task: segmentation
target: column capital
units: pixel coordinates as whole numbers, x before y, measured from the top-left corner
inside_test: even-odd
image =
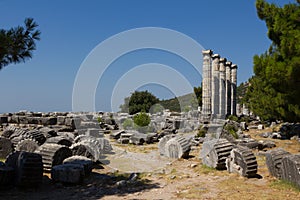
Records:
[[[220,59],[220,55],[218,54],[213,54],[212,57],[212,59]]]
[[[213,53],[213,51],[211,50],[202,50],[202,54],[205,55],[209,55],[210,57]]]
[[[232,62],[228,61],[225,63],[226,67],[228,66],[229,68],[232,64]]]
[[[233,69],[237,69],[237,67],[238,69],[237,64],[232,64],[231,67]]]
[[[225,64],[227,60],[226,58],[220,58],[219,62],[222,63],[224,63]]]

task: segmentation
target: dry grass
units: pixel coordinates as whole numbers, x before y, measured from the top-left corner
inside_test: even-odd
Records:
[[[216,186],[223,189],[218,196],[221,199],[237,199],[241,200],[254,199],[264,199],[268,200],[279,199],[299,199],[300,195],[299,193],[289,188],[285,187],[277,187],[279,188],[270,187],[270,182],[268,185],[268,181],[261,179],[248,179],[237,176],[235,178],[234,176],[221,182]]]
[[[273,132],[273,128],[266,128],[268,129],[260,130],[251,130],[247,133],[253,138],[257,140],[270,140],[276,143],[276,147],[284,148],[283,149],[293,154],[296,154],[300,152],[300,144],[298,141],[294,140],[285,140],[275,139],[267,138],[263,138],[259,136],[261,133],[268,132]]]
[[[138,153],[148,153],[154,150],[157,150],[158,149],[157,144],[138,145],[130,144],[117,144],[119,143],[115,144],[114,145],[123,149],[129,152]]]
[[[176,196],[180,199],[227,199],[252,200],[257,199],[270,200],[283,199],[296,200],[300,199],[300,190],[292,184],[281,180],[278,180],[270,176],[266,164],[266,159],[264,155],[259,154],[258,150],[254,150],[257,159],[258,167],[258,174],[262,177],[248,179],[235,174],[230,174],[226,171],[219,171],[201,164],[193,169],[195,173],[199,174],[200,177],[197,183],[188,184],[178,188],[179,190]],[[271,132],[273,130],[264,129],[266,130],[251,130],[247,133],[253,138],[260,140],[271,140],[275,142],[277,147],[283,148],[293,154],[300,152],[300,143],[292,140],[284,140],[265,138],[260,137],[259,134],[270,131]]]

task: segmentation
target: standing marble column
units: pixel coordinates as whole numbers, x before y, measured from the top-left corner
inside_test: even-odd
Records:
[[[202,113],[203,119],[207,120],[210,118],[211,112],[211,71],[212,73],[211,59],[212,51],[210,50],[204,50],[202,51],[203,57],[203,68],[202,77],[203,75],[202,84]]]
[[[212,90],[212,115],[214,119],[219,113],[219,62],[220,56],[217,54],[213,54],[215,55],[212,55]]]
[[[231,113],[232,115],[236,115],[236,109],[237,109],[236,105],[236,101],[237,95],[236,97],[237,89],[237,65],[235,64],[234,63],[231,67]]]
[[[226,58],[220,58],[219,63],[219,118],[221,119],[225,119],[226,113],[226,87],[225,72],[225,68]]]
[[[225,111],[226,115],[231,115],[231,68],[232,62],[229,62],[229,61],[225,63],[225,68],[226,74],[225,72],[226,86],[225,84],[226,90],[226,109]]]

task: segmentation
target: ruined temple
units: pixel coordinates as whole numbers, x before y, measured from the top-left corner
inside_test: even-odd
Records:
[[[225,58],[221,58],[219,54],[213,54],[213,50],[202,50],[203,58],[203,71],[202,100],[202,119],[205,121],[209,121],[215,119],[225,119],[226,116],[231,115],[236,115],[236,105],[237,73],[237,65],[229,61]]]

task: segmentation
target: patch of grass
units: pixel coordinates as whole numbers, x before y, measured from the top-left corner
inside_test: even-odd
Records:
[[[170,174],[174,174],[178,172],[177,171],[175,168],[173,168],[170,173]]]
[[[187,186],[183,188],[181,188],[180,192],[177,193],[177,197],[181,199],[200,199],[201,196],[209,191],[206,185],[202,184],[197,184],[193,185]]]
[[[274,181],[270,183],[270,186],[276,189],[283,190],[291,190],[295,192],[300,192],[300,188],[298,187],[294,184],[290,182],[283,180],[274,180]]]
[[[158,149],[157,144],[150,144],[139,146],[141,145],[127,144],[117,144],[119,143],[115,144],[114,145],[123,149],[129,152],[136,153],[148,153],[154,150],[157,150]]]
[[[275,183],[275,186],[270,186],[270,183],[263,181],[265,180],[243,178],[236,174],[231,174],[228,179],[223,180],[216,185],[216,187],[221,189],[218,196],[219,199],[236,199],[243,200],[250,199],[248,200],[259,199],[264,199],[268,200],[273,199],[299,199],[299,192],[293,189],[289,185],[285,185],[285,183]]]
[[[205,175],[210,174],[215,174],[219,171],[217,170],[216,169],[203,164],[195,168],[196,173],[203,174],[207,174]]]

